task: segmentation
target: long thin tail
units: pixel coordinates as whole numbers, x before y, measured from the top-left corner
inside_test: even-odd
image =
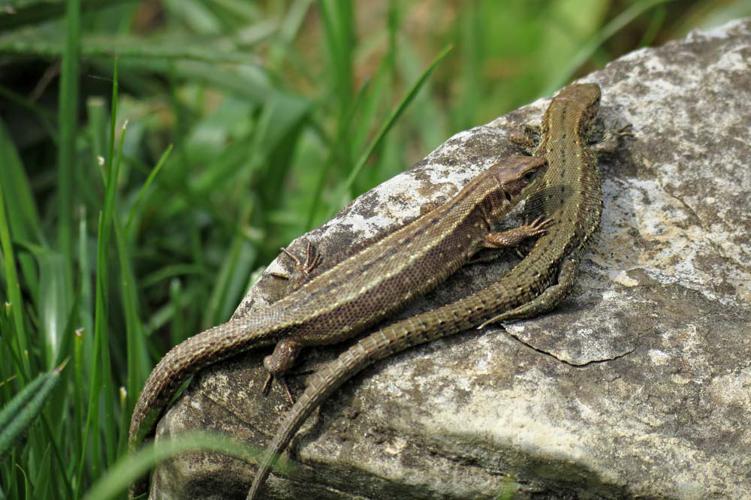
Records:
[[[299,428],[313,411],[325,399],[353,375],[365,368],[375,360],[368,355],[369,351],[363,344],[369,337],[357,343],[345,352],[336,360],[320,371],[315,374],[302,395],[289,412],[278,433],[269,445],[263,460],[260,465],[246,499],[251,500],[257,498],[265,481],[268,476],[273,465]]]
[[[140,446],[143,441],[153,434],[157,422],[178,389],[187,379],[204,367],[230,356],[252,347],[265,345],[273,342],[268,330],[260,327],[260,322],[256,319],[243,319],[233,320],[204,331],[188,339],[171,349],[156,366],[148,378],[134,408],[129,429],[129,448],[131,452]],[[131,497],[145,492],[148,482],[141,481],[130,490]]]
[[[483,318],[473,313],[471,308],[467,308],[468,315],[442,314],[443,310],[454,311],[458,304],[454,303],[434,311],[403,320],[373,333],[362,339],[347,350],[336,360],[317,372],[300,398],[289,412],[278,433],[267,448],[267,452],[257,471],[246,500],[253,500],[257,498],[272,466],[286,447],[300,426],[318,405],[350,378],[374,362],[416,345],[465,330],[481,322]],[[434,322],[435,318],[442,318]]]

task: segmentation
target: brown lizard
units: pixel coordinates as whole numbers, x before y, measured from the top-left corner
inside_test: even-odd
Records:
[[[429,290],[454,272],[481,248],[512,246],[526,238],[544,233],[547,222],[542,219],[501,233],[491,232],[491,223],[509,211],[520,198],[524,189],[546,165],[542,157],[514,156],[497,163],[471,181],[452,199],[311,279],[287,296],[246,318],[237,319],[199,333],[171,349],[152,371],[134,408],[128,443],[133,450],[152,432],[157,420],[181,384],[201,368],[254,347],[277,343],[274,352],[264,360],[265,367],[274,376],[288,369],[303,346],[335,343],[352,336],[403,306],[412,298]]]
[[[580,253],[599,225],[602,207],[601,183],[596,158],[587,145],[587,134],[599,108],[600,90],[596,84],[579,84],[566,87],[555,96],[546,111],[542,125],[542,137],[534,155],[548,159],[548,168],[527,201],[532,210],[540,210],[555,223],[536,242],[527,256],[497,282],[479,292],[437,309],[414,316],[385,327],[361,339],[331,363],[313,375],[304,392],[288,414],[270,444],[257,472],[247,498],[251,500],[257,498],[273,463],[311,412],[329,395],[355,374],[376,361],[413,346],[475,327],[481,328],[490,323],[533,316],[552,309],[562,300],[573,284]]]

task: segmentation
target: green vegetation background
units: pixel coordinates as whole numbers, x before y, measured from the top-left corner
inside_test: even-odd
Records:
[[[129,411],[151,367],[169,347],[205,328],[228,319],[254,277],[289,240],[324,221],[356,195],[407,168],[455,132],[480,124],[541,96],[631,50],[683,36],[689,29],[714,26],[751,12],[751,1],[583,0],[390,1],[304,0],[249,2],[238,0],[0,0],[0,301],[0,498],[80,498],[125,454]]]

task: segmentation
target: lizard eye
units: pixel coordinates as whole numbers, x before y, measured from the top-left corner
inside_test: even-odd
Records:
[[[512,196],[508,191],[504,190],[503,190],[503,194],[507,202],[511,202],[512,200]]]

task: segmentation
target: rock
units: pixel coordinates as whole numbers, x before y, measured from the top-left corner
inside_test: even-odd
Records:
[[[584,79],[603,86],[602,121],[612,129],[631,123],[635,135],[612,157],[601,160],[605,197],[602,231],[585,256],[574,292],[556,311],[536,319],[463,334],[402,353],[363,372],[325,403],[320,419],[311,418],[293,447],[299,466],[291,481],[272,476],[269,485],[273,498],[495,498],[504,491],[535,498],[613,497],[751,498],[751,197],[751,20],[743,20],[657,48],[635,51]],[[317,244],[330,265],[351,245],[387,232],[418,215],[421,205],[445,198],[487,166],[513,150],[507,134],[526,121],[539,122],[547,100],[541,100],[487,124],[455,135],[416,166],[357,199],[332,221],[304,237]],[[204,371],[165,416],[159,427],[159,439],[189,429],[220,431],[257,446],[265,445],[287,407],[280,389],[260,398],[262,352],[253,352]],[[152,495],[158,498],[243,498],[254,467],[210,452],[178,458],[159,467],[154,476]],[[502,264],[470,266],[401,316],[449,301],[488,282],[504,268]],[[265,276],[236,310],[241,316],[284,293],[278,280]],[[342,347],[308,351],[303,370],[333,357]],[[293,391],[302,391],[303,377],[292,378]],[[292,246],[302,252],[303,238]]]

